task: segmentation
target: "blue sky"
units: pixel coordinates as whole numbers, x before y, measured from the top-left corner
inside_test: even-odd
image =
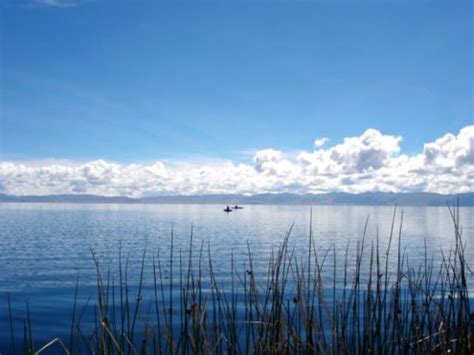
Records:
[[[406,152],[419,151],[425,143],[447,132],[455,132],[472,122],[472,2],[369,2],[356,4],[337,2],[229,2],[185,3],[84,1],[84,2],[45,1],[9,2],[2,8],[2,143],[2,159],[42,159],[49,158],[83,160],[100,158],[126,162],[199,156],[237,160],[246,158],[246,153],[269,147],[290,151],[311,148],[315,137],[326,136],[336,143],[344,137],[358,135],[368,128],[403,136],[402,148]]]
[[[136,196],[179,194],[288,192],[301,193],[387,191],[399,192],[422,191],[452,193],[474,191],[473,43],[473,1],[239,1],[191,2],[71,0],[13,0],[1,4],[0,193],[23,194],[85,193]]]

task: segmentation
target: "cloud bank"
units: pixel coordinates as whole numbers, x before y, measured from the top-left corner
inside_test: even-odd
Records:
[[[342,142],[326,148],[328,138],[316,138],[313,151],[305,151],[290,155],[275,149],[257,150],[250,165],[228,161],[215,161],[202,164],[190,162],[156,162],[152,164],[122,164],[101,160],[97,160],[83,163],[69,162],[54,163],[5,161],[0,163],[0,192],[13,195],[43,194],[95,194],[109,196],[129,196],[213,194],[224,193],[252,194],[269,192],[276,193],[320,193],[336,191],[355,193],[371,191],[457,193],[474,191],[474,125],[461,129],[456,135],[448,133],[432,142],[426,143],[422,152],[411,155],[401,154],[402,137],[384,134],[376,129],[368,129],[359,136],[345,138]]]

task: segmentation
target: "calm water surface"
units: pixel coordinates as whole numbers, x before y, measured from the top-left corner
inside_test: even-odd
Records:
[[[150,291],[153,281],[151,265],[152,254],[169,262],[172,229],[174,237],[174,259],[179,260],[180,249],[184,256],[189,250],[190,234],[193,229],[193,250],[196,255],[202,244],[211,249],[215,269],[224,288],[230,277],[230,259],[234,258],[236,267],[244,271],[247,266],[247,249],[251,249],[258,274],[263,276],[270,252],[279,246],[288,230],[294,224],[289,245],[294,246],[297,254],[306,255],[310,222],[310,206],[247,206],[243,209],[227,214],[222,211],[222,206],[208,205],[156,205],[56,204],[2,203],[0,209],[0,350],[8,351],[9,338],[6,295],[10,294],[16,333],[22,334],[22,323],[29,305],[35,341],[41,343],[59,336],[67,339],[71,322],[72,305],[76,281],[79,280],[79,304],[84,305],[95,290],[96,281],[91,249],[98,257],[103,270],[111,270],[111,278],[117,279],[119,249],[130,261],[130,286],[137,287],[141,256],[147,244],[147,258],[145,273],[145,292]],[[312,209],[313,219],[312,224],[318,252],[322,253],[334,246],[340,256],[350,242],[349,250],[353,250],[362,237],[365,223],[369,216],[367,239],[368,244],[378,235],[382,247],[386,245],[391,226],[393,207],[317,206]],[[439,249],[450,250],[454,241],[453,227],[447,207],[405,207],[402,234],[402,245],[415,262],[423,259],[425,242],[429,253],[439,260]],[[460,216],[466,248],[466,258],[474,261],[474,207],[460,209]],[[93,321],[92,312],[84,317],[83,325]],[[471,277],[470,282],[471,293],[474,281]]]

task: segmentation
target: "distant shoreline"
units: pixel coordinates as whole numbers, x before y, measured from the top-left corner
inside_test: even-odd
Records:
[[[23,203],[76,203],[91,204],[95,203],[108,204],[215,204],[270,205],[314,205],[329,206],[333,205],[368,206],[446,206],[446,204],[459,204],[459,206],[474,206],[474,192],[448,195],[422,192],[412,193],[367,192],[358,194],[340,193],[310,194],[258,194],[254,195],[220,194],[181,196],[183,195],[135,198],[116,196],[103,196],[83,194],[47,195],[42,196],[34,195],[17,196],[0,194],[0,202]]]

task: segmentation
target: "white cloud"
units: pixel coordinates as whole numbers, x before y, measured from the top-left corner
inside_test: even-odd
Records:
[[[41,5],[55,7],[61,8],[74,7],[78,5],[78,1],[74,0],[35,0],[35,3]]]
[[[469,126],[464,128],[463,127],[457,137],[450,133],[449,133],[431,143],[425,144],[424,149],[424,155],[425,161],[428,166],[442,168],[461,168],[466,165],[470,165],[474,164],[474,126]]]
[[[400,151],[399,144],[402,138],[398,136],[382,135],[382,133],[374,129],[367,129],[360,137],[355,137],[345,138],[343,143],[336,146],[330,149],[330,158],[341,166],[342,170],[346,172],[361,172],[370,169],[376,170],[384,166],[392,156]]]
[[[422,153],[411,155],[401,154],[401,137],[383,134],[376,129],[369,129],[359,136],[346,138],[340,143],[328,148],[322,148],[327,141],[320,138],[313,151],[305,151],[293,158],[280,150],[266,149],[255,152],[252,165],[227,161],[206,161],[201,163],[181,162],[157,162],[150,164],[123,164],[101,160],[80,163],[56,160],[20,162],[6,161],[0,163],[0,192],[14,195],[37,194],[81,193],[105,195],[123,195],[136,197],[148,195],[238,193],[250,194],[266,192],[276,192],[317,193],[331,191],[357,192],[372,191],[425,191],[447,193],[474,191],[474,125],[462,129],[457,135],[449,133],[425,145]]]
[[[256,170],[260,172],[270,170],[272,166],[278,166],[278,165],[282,159],[282,154],[280,151],[272,149],[265,149],[256,152],[254,156],[254,161]]]
[[[325,137],[319,137],[315,139],[314,143],[314,147],[318,149],[319,148],[323,147],[329,140],[329,138]]]

